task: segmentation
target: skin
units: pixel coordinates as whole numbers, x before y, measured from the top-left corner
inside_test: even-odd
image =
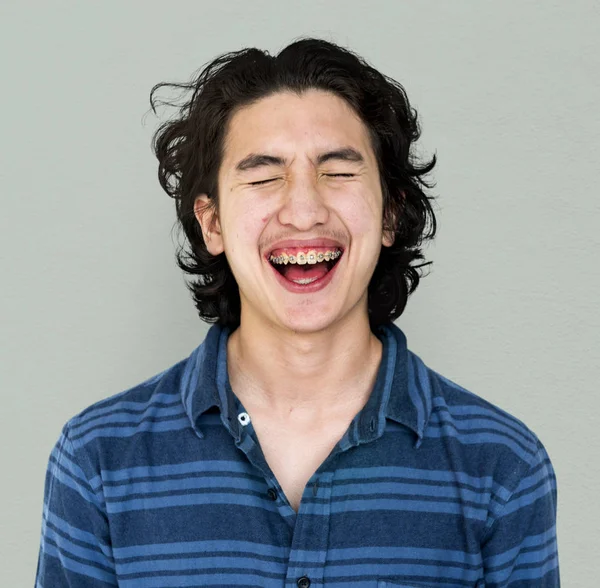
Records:
[[[375,268],[381,247],[392,245],[391,237],[382,231],[382,197],[378,166],[366,126],[343,99],[325,91],[311,90],[299,95],[288,92],[276,93],[236,112],[231,118],[225,142],[224,157],[218,174],[219,210],[215,211],[206,195],[199,195],[195,203],[195,212],[210,253],[216,255],[224,251],[240,289],[241,305],[241,324],[228,340],[228,368],[232,387],[253,419],[269,419],[291,435],[318,432],[332,426],[332,415],[344,424],[361,409],[370,395],[381,358],[381,344],[370,330],[367,311],[367,287]],[[308,294],[291,293],[278,284],[264,257],[278,240],[313,238],[334,238],[342,243],[345,250],[332,281],[321,291]],[[264,154],[284,160],[278,164],[266,164],[239,171],[238,163],[252,154]],[[332,158],[320,164],[319,155],[348,147],[361,154],[362,162]]]

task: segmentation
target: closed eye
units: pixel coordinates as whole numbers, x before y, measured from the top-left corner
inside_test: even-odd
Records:
[[[276,180],[280,178],[269,178],[271,179],[267,179],[258,181],[250,182],[249,185],[254,185],[252,186],[259,185],[263,185]]]
[[[263,185],[277,180],[281,178],[270,178],[268,179],[251,182],[248,184],[254,186]],[[349,173],[337,173],[335,174],[324,174],[325,176],[330,177],[353,177],[357,174]]]

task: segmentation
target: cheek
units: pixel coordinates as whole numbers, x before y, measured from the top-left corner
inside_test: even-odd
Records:
[[[264,225],[272,215],[273,204],[269,202],[269,199],[262,199],[249,197],[238,200],[238,204],[235,210],[231,211],[242,223],[253,225]]]
[[[355,236],[366,235],[370,237],[374,237],[380,233],[382,225],[381,218],[381,210],[370,200],[362,196],[338,201],[336,207],[341,218],[347,226],[351,234]]]
[[[228,209],[222,224],[223,236],[226,248],[230,254],[234,254],[246,257],[252,255],[255,251],[265,226],[271,215],[267,213],[267,209],[263,206],[257,205],[256,201],[252,202],[236,201],[236,207],[232,206]]]

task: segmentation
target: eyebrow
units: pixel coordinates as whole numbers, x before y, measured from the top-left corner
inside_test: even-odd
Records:
[[[286,162],[285,158],[264,154],[251,153],[236,164],[235,169],[238,171],[246,171],[260,167],[272,165],[275,166],[284,166]],[[322,164],[328,161],[334,160],[364,163],[364,158],[358,150],[350,147],[343,148],[330,151],[320,154],[317,158],[317,164]]]
[[[258,154],[252,153],[237,163],[235,170],[240,171],[245,171],[263,166],[273,165],[278,166],[283,166],[285,162],[284,158],[262,154]]]
[[[364,163],[364,158],[360,152],[353,148],[349,147],[343,148],[327,152],[319,155],[316,163],[321,164],[331,160],[336,160],[343,161]]]

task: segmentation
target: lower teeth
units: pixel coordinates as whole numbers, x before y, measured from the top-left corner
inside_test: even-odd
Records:
[[[316,278],[307,278],[305,279],[291,280],[295,283],[303,285],[309,284],[317,280],[318,278],[314,277]]]

